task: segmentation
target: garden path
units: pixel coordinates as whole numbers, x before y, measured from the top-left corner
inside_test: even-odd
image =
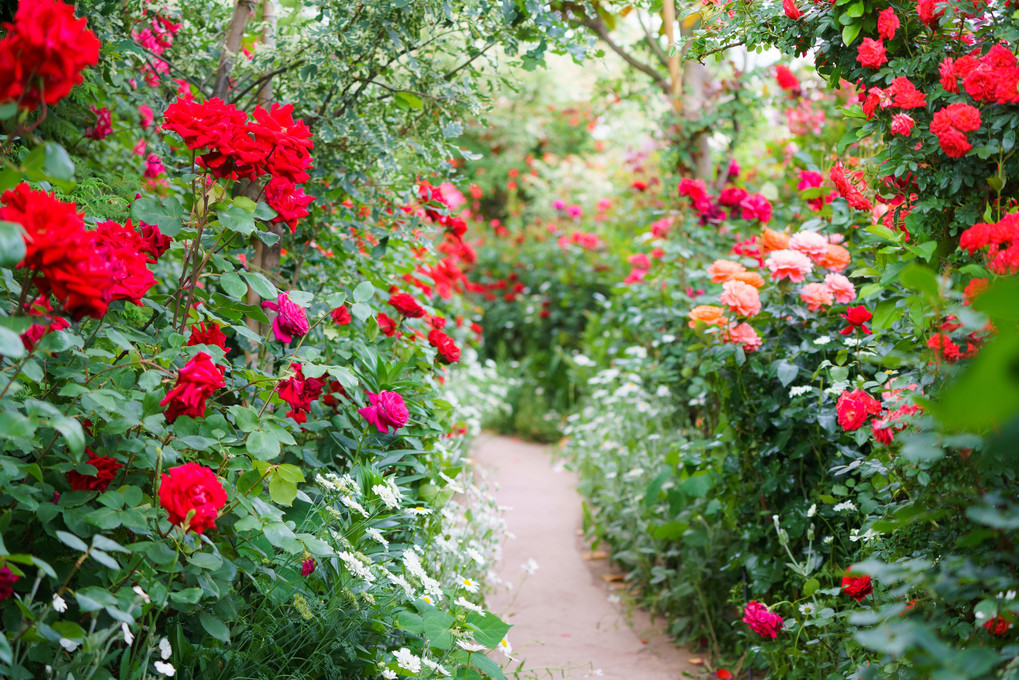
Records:
[[[502,562],[495,568],[501,579],[513,584],[513,589],[500,588],[488,598],[488,607],[514,626],[508,635],[516,661],[502,664],[509,675],[523,663],[518,678],[606,678],[616,680],[674,680],[685,677],[703,677],[703,667],[688,664],[691,654],[676,647],[658,622],[652,623],[645,611],[628,611],[601,575],[610,572],[605,560],[585,560],[586,547],[580,535],[582,512],[575,474],[554,465],[545,447],[508,438],[485,435],[475,445],[474,458],[498,486],[496,501],[507,508],[505,516],[510,535],[504,543]],[[535,573],[525,576],[522,565],[532,558],[540,565]]]

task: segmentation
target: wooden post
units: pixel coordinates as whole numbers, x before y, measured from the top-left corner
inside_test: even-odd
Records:
[[[680,97],[682,86],[682,76],[680,63],[679,52],[672,47],[675,42],[675,29],[676,17],[674,0],[663,0],[663,6],[662,17],[669,48],[668,68],[671,88],[671,97],[675,112],[682,112],[683,104]]]
[[[224,98],[229,88],[229,81],[235,56],[241,51],[243,36],[254,7],[255,0],[237,0],[228,31],[220,56],[213,92],[213,96]]]

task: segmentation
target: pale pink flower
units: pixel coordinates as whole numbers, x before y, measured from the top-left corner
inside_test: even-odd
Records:
[[[823,307],[830,306],[833,302],[833,293],[823,283],[810,283],[805,285],[800,295],[801,299],[808,304],[808,310],[815,312]]]
[[[745,352],[753,352],[760,348],[762,340],[753,327],[746,323],[741,323],[725,330],[723,334],[723,341],[729,343],[740,344],[743,348]]]
[[[761,304],[757,288],[739,280],[730,280],[723,284],[724,291],[720,297],[720,301],[728,306],[730,310],[738,315],[748,317],[758,314],[761,310]]]
[[[828,240],[822,235],[815,232],[807,231],[801,231],[791,236],[789,244],[789,249],[802,253],[811,258],[814,262],[818,262],[826,253],[828,244]]]
[[[812,263],[809,257],[798,251],[786,249],[772,252],[765,262],[765,264],[771,272],[772,278],[776,280],[787,278],[794,282],[802,282],[813,269]]]
[[[846,276],[836,273],[832,273],[825,276],[824,284],[831,292],[836,302],[843,304],[851,302],[855,299],[856,291],[854,286]]]

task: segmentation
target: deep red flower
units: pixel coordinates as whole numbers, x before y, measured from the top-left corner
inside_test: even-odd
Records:
[[[865,334],[873,334],[865,324],[872,319],[872,315],[863,305],[848,308],[846,312],[839,315],[846,320],[849,325],[838,332],[844,335],[848,335],[858,329]]]
[[[13,585],[21,578],[11,571],[7,565],[0,567],[0,601],[8,599],[14,595]]]
[[[305,378],[301,364],[291,363],[291,367],[294,371],[295,375],[277,384],[276,392],[280,399],[292,407],[287,415],[300,423],[306,422],[306,415],[310,410],[311,404],[321,396],[327,380],[323,378]]]
[[[117,473],[123,466],[116,458],[98,455],[86,448],[88,458],[86,462],[96,468],[97,472],[93,475],[80,473],[76,470],[71,470],[66,473],[67,480],[73,490],[95,490],[104,492],[115,477]]]
[[[843,577],[841,587],[843,592],[859,602],[867,595],[873,592],[871,577],[867,575],[855,576],[850,576],[849,572],[852,568],[851,566]]]
[[[226,355],[230,350],[226,345],[226,336],[219,325],[214,322],[202,322],[198,325],[191,326],[191,335],[186,346],[191,346],[202,344],[221,347]]]
[[[296,233],[297,222],[310,214],[307,208],[316,198],[307,194],[288,179],[274,177],[265,187],[264,196],[266,203],[278,214],[272,219],[272,223],[285,223],[290,229],[292,233]]]
[[[97,140],[102,140],[113,133],[111,113],[109,109],[105,107],[99,108],[91,104],[90,111],[95,115],[96,119],[94,124],[86,129],[84,133],[84,137]]]
[[[244,129],[248,117],[242,111],[218,98],[213,98],[201,103],[190,98],[179,98],[168,106],[164,115],[163,129],[177,133],[183,140],[189,150],[218,147],[222,141],[229,139],[235,129]]]
[[[995,637],[1004,637],[1012,627],[1012,623],[1003,617],[1001,616],[995,616],[984,623],[982,627]]]
[[[85,19],[75,19],[73,6],[56,0],[21,0],[12,23],[4,23],[2,27],[7,34],[0,42],[0,102],[16,101],[22,110],[34,110],[42,103],[54,104],[68,94],[73,87],[81,83],[83,70],[98,63],[100,42],[92,31],[87,29]]]
[[[307,558],[302,561],[302,565],[301,572],[302,577],[307,577],[314,573],[316,566],[315,560],[312,558]]]
[[[838,161],[830,169],[829,176],[841,196],[846,199],[850,206],[858,210],[869,211],[873,209],[873,205],[863,194],[859,188],[847,177],[842,163]]]
[[[728,207],[734,207],[739,206],[742,201],[747,197],[748,193],[745,189],[734,187],[726,187],[721,192],[718,200],[719,204]]]
[[[376,319],[381,332],[388,337],[399,336],[402,334],[397,330],[397,322],[383,312],[378,312]]]
[[[858,389],[851,392],[844,391],[837,401],[836,407],[839,425],[846,431],[854,431],[863,426],[869,416],[878,414],[881,410],[881,403],[862,390]]]
[[[196,418],[204,417],[206,401],[215,390],[225,386],[224,374],[212,361],[210,355],[200,351],[179,371],[176,383],[159,404],[166,407],[165,414],[168,422],[173,423],[181,414]]]
[[[379,432],[388,433],[391,426],[395,431],[406,425],[409,419],[409,414],[402,396],[395,392],[383,390],[376,394],[368,391],[369,406],[357,410],[370,424],[376,426]]]
[[[352,319],[349,311],[345,305],[341,305],[331,311],[331,317],[336,324],[341,325],[346,325],[350,324]]]
[[[906,77],[896,77],[886,91],[892,97],[891,105],[902,109],[924,108],[927,104],[925,94],[916,88],[914,84]]]
[[[798,96],[800,91],[800,82],[794,73],[787,67],[783,65],[777,65],[775,75],[778,85],[784,90],[789,91],[793,96]]]
[[[782,0],[783,11],[787,17],[793,20],[799,20],[802,16],[802,11],[797,6],[794,0]]]
[[[396,309],[399,313],[408,318],[420,318],[425,316],[426,312],[416,300],[410,295],[406,293],[396,293],[389,298],[388,303]]]
[[[214,528],[219,511],[227,502],[227,494],[214,471],[197,463],[191,462],[171,468],[162,477],[158,493],[160,505],[167,510],[171,524],[183,526],[187,523],[186,530],[201,534],[207,529]],[[193,509],[194,513],[188,521],[188,515]]]
[[[456,345],[452,338],[446,334],[442,330],[432,329],[428,334],[428,340],[430,344],[436,348],[438,357],[443,363],[450,364],[458,362],[460,357],[460,350]]]
[[[113,221],[105,221],[98,224],[95,234],[96,254],[102,256],[108,262],[113,281],[109,291],[111,300],[126,300],[140,306],[142,297],[157,283],[147,265],[147,253],[150,246],[133,227],[130,220],[122,225]]]
[[[869,38],[864,38],[858,48],[857,62],[865,68],[878,69],[882,64],[887,63],[886,51],[883,42],[880,38],[876,40]]]
[[[148,262],[155,263],[168,250],[173,241],[171,237],[163,235],[158,225],[153,225],[140,221],[142,239],[145,241],[142,249],[148,256]]]
[[[265,164],[266,170],[275,178],[285,179],[294,184],[306,182],[310,177],[307,171],[311,166],[312,161],[310,153],[313,147],[311,130],[301,120],[293,121],[293,104],[273,103],[268,110],[256,105],[253,113],[254,121],[248,127],[258,148],[264,151],[267,157]]]
[[[953,158],[959,158],[965,155],[972,147],[964,133],[977,130],[981,124],[980,111],[974,107],[964,103],[953,103],[934,113],[930,128],[931,132],[937,136],[940,145],[945,154]]]

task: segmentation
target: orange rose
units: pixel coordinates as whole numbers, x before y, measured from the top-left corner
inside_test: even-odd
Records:
[[[789,235],[783,232],[778,232],[766,227],[762,231],[760,238],[761,252],[765,254],[772,251],[783,250],[787,249],[790,241]]]
[[[835,272],[841,272],[849,265],[851,257],[848,250],[840,245],[828,244],[826,254],[817,262],[820,266]]]
[[[724,291],[720,297],[720,301],[729,307],[730,311],[738,315],[748,317],[758,314],[762,310],[758,292],[756,288],[741,281],[734,281],[724,283]]]
[[[746,271],[746,267],[736,262],[722,259],[718,259],[706,269],[711,278],[712,283],[723,283],[734,278],[739,274]]]
[[[698,321],[710,326],[719,325],[724,325],[728,322],[723,313],[723,309],[717,306],[707,305],[698,305],[691,310],[689,314],[689,327],[694,328]]]
[[[761,275],[756,272],[745,271],[734,275],[731,280],[741,281],[758,289],[762,288],[765,284],[765,280]]]

